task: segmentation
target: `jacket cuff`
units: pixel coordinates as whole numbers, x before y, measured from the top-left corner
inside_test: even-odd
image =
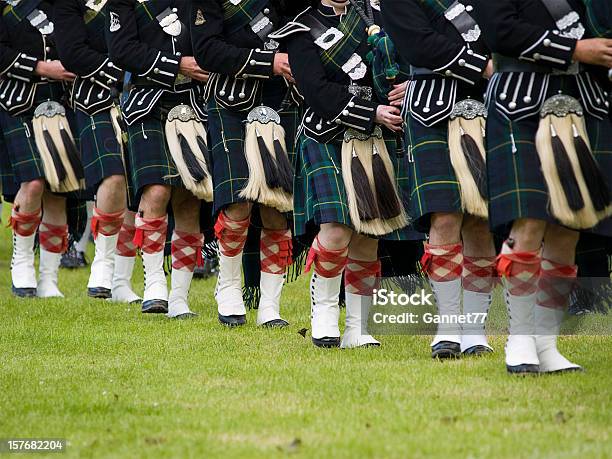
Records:
[[[274,51],[262,50],[258,48],[250,51],[248,58],[235,76],[238,78],[254,78],[267,79],[271,77],[273,73],[273,63],[276,52]]]
[[[577,40],[573,38],[563,37],[553,32],[548,31],[538,39],[538,41],[522,52],[519,59],[549,66],[555,68],[565,70],[573,63],[573,54],[576,46]]]
[[[38,60],[36,57],[30,56],[25,53],[19,53],[10,65],[1,71],[0,70],[0,75],[30,83],[35,75],[35,71]]]
[[[470,49],[465,45],[458,54],[448,63],[442,67],[433,70],[434,72],[463,81],[469,84],[474,85],[480,81],[485,70],[489,60],[489,56],[479,54]]]
[[[118,67],[111,61],[107,58],[97,69],[90,73],[81,77],[89,80],[90,82],[95,83],[107,89],[120,83],[123,77],[123,70]]]
[[[144,77],[148,80],[153,81],[163,86],[169,87],[173,87],[179,72],[179,65],[181,57],[180,53],[174,54],[167,52],[162,52],[160,51],[149,69],[138,76]]]
[[[336,124],[346,126],[364,132],[370,132],[373,128],[376,115],[376,110],[378,105],[370,101],[354,96],[337,116],[333,120]]]

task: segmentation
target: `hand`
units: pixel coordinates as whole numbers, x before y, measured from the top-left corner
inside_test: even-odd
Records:
[[[391,106],[400,107],[403,105],[403,100],[404,100],[408,82],[404,82],[404,83],[393,85],[393,89],[388,93],[388,98]]]
[[[491,58],[488,62],[486,67],[483,73],[483,78],[488,79],[489,79],[493,76],[494,72],[493,60],[492,62]]]
[[[53,80],[64,81],[72,81],[76,78],[75,74],[67,71],[59,60],[54,60],[50,61],[38,61],[35,69],[35,73],[40,76]]]
[[[205,82],[208,81],[209,73],[201,69],[193,56],[182,56],[179,65],[179,73],[196,80]]]
[[[291,83],[295,83],[290,67],[288,58],[288,54],[284,53],[276,53],[274,57],[273,70],[273,74],[282,76],[286,79]]]
[[[587,64],[602,66],[608,68],[612,68],[612,39],[595,38],[591,39],[578,40],[573,56],[574,60]]]
[[[399,109],[395,107],[383,105],[378,105],[376,112],[376,116],[375,123],[383,125],[393,132],[402,132],[403,119],[400,115]]]

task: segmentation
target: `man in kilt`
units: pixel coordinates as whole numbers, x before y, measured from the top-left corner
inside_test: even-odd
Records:
[[[607,71],[612,65],[612,40],[594,37],[588,18],[592,14],[585,6],[597,3],[572,0],[477,0],[477,14],[486,40],[493,53],[496,73],[491,80],[488,93],[487,156],[491,227],[498,229],[512,227],[499,257],[498,270],[505,278],[505,293],[510,319],[510,334],[506,346],[506,366],[510,373],[542,373],[580,370],[580,366],[571,362],[558,352],[556,342],[569,295],[576,277],[575,252],[581,230],[609,236],[612,230],[610,192],[609,186],[612,181],[612,131],[605,83]]]
[[[429,279],[441,318],[456,318],[462,313],[470,322],[462,327],[441,323],[431,344],[433,358],[455,358],[464,355],[477,355],[492,351],[484,332],[484,320],[491,304],[495,273],[495,246],[486,220],[487,214],[483,132],[485,109],[481,102],[492,68],[489,52],[480,35],[479,27],[473,17],[474,5],[472,1],[436,0],[387,0],[382,5],[382,13],[387,23],[387,29],[403,58],[411,64],[411,79],[405,106],[407,147],[410,155],[410,214],[417,229],[430,234],[421,263]]]
[[[568,312],[572,314],[582,314],[592,312],[608,312],[610,308],[609,302],[612,292],[612,284],[610,278],[611,267],[609,261],[612,254],[612,239],[600,234],[582,233],[577,247],[576,262],[578,269],[579,284],[571,294]],[[583,0],[586,6],[586,21],[593,37],[612,39],[612,3],[598,0]],[[608,95],[608,101],[612,104],[612,69],[608,69],[608,82],[601,74],[600,83]],[[609,110],[610,115],[612,118],[612,110]]]
[[[386,56],[393,64],[375,79],[375,62],[367,62],[368,52],[381,57],[380,51],[390,43],[381,37],[379,12],[367,2],[331,1],[324,0],[307,9],[276,34],[287,41],[290,62],[300,93],[304,95],[305,109],[298,144],[294,200],[294,222],[296,235],[304,235],[314,230],[318,232],[308,255],[307,270],[315,267],[310,283],[312,339],[315,346],[352,348],[381,345],[367,330],[368,311],[380,276],[380,263],[377,252],[379,238],[402,240],[409,235],[403,200],[407,181],[402,171],[407,169],[407,157],[398,151],[397,139],[402,130],[403,121],[398,106],[404,97],[403,86],[393,87],[392,82],[398,71],[394,55]],[[346,312],[346,328],[341,340],[339,326],[339,296],[344,273]],[[368,45],[368,36],[376,44]],[[388,202],[393,209],[386,209]]]
[[[90,228],[95,240],[95,254],[87,289],[89,297],[131,302],[140,300],[132,290],[130,284],[135,258],[135,248],[132,241],[134,234],[134,213],[127,211],[127,193],[126,170],[123,158],[123,141],[117,104],[123,80],[123,71],[109,59],[105,38],[105,1],[57,0],[54,5],[54,19],[58,32],[56,40],[60,57],[66,68],[77,75],[70,93],[71,101],[74,106],[82,161],[87,187],[96,197]]]
[[[145,288],[142,306],[143,313],[167,313],[170,318],[186,318],[191,315],[187,299],[194,268],[201,255],[203,236],[200,229],[200,201],[192,192],[186,189],[170,151],[168,133],[169,114],[173,109],[191,123],[198,126],[204,117],[199,94],[199,81],[205,81],[207,76],[195,63],[189,33],[190,23],[188,2],[169,0],[142,2],[134,0],[108,0],[107,5],[107,42],[110,58],[115,65],[131,73],[131,90],[122,105],[123,117],[126,123],[129,140],[129,161],[135,198],[138,208],[135,224],[136,232],[134,241],[141,250],[145,274]],[[172,260],[171,291],[169,296],[163,267],[164,251],[168,225],[168,207],[171,203],[175,226],[172,238]],[[176,132],[173,124],[170,131]]]
[[[17,297],[63,297],[57,285],[58,271],[62,253],[66,250],[68,233],[66,210],[66,193],[52,192],[46,181],[49,171],[54,175],[59,170],[65,171],[68,166],[65,159],[59,159],[57,148],[61,142],[67,150],[75,148],[69,132],[74,130],[74,113],[64,103],[64,82],[72,81],[75,75],[67,71],[59,60],[55,44],[51,2],[43,0],[2,1],[2,15],[0,26],[0,125],[9,155],[5,168],[10,164],[10,171],[3,171],[6,180],[11,174],[14,178],[13,187],[5,185],[4,194],[15,194],[10,224],[13,230],[13,255],[11,264],[12,290]],[[66,136],[66,140],[50,139],[46,121],[42,122],[43,132],[35,132],[35,118],[49,120],[46,115],[53,115],[53,119],[59,120],[60,131]],[[34,241],[38,230],[40,247],[39,279],[37,283],[34,263]],[[57,153],[53,163],[42,159],[43,135],[45,147]],[[75,161],[73,170],[78,173],[78,157]],[[77,192],[79,188],[77,183],[72,189]]]
[[[191,18],[192,36],[196,59],[199,65],[212,73],[207,89],[208,126],[212,149],[214,196],[213,213],[216,219],[215,233],[219,243],[219,272],[215,295],[220,323],[229,326],[238,326],[246,323],[246,309],[242,294],[242,274],[244,249],[248,234],[253,208],[257,206],[262,225],[259,248],[260,258],[260,298],[257,317],[257,325],[269,327],[283,327],[289,324],[280,316],[280,298],[288,267],[292,261],[292,237],[285,212],[291,210],[263,198],[263,193],[246,196],[245,191],[249,182],[262,181],[268,186],[270,171],[257,171],[247,161],[247,156],[256,156],[252,161],[259,162],[259,145],[246,144],[245,122],[254,107],[264,106],[269,117],[265,121],[267,127],[260,123],[261,131],[249,122],[254,137],[262,138],[264,130],[275,124],[274,132],[284,132],[285,151],[275,151],[271,166],[277,172],[279,155],[292,154],[295,133],[298,122],[297,113],[299,99],[295,92],[287,55],[269,35],[287,22],[300,2],[277,0],[195,0],[191,2]],[[291,182],[289,188],[279,193],[291,194]],[[270,188],[267,194],[275,194],[278,190]],[[277,122],[270,124],[277,115]]]

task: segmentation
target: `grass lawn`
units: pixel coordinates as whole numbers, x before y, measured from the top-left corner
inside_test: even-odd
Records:
[[[92,300],[86,298],[87,271],[61,272],[60,286],[67,298],[59,300],[16,300],[10,295],[10,232],[3,227],[0,236],[0,437],[62,437],[70,441],[65,457],[291,457],[502,458],[550,457],[604,458],[612,456],[611,419],[612,362],[609,356],[612,339],[608,336],[563,337],[559,346],[570,358],[587,368],[584,373],[524,378],[507,376],[503,362],[503,336],[492,337],[496,353],[488,357],[441,363],[430,360],[428,337],[385,336],[382,348],[346,351],[317,349],[297,332],[310,326],[306,277],[291,285],[284,292],[284,315],[292,324],[285,330],[256,330],[254,311],[248,315],[248,326],[231,331],[218,324],[212,296],[214,280],[198,281],[192,286],[191,303],[200,316],[192,321],[169,321],[163,316],[141,316],[138,307]],[[594,329],[610,318],[591,316],[581,326]],[[495,301],[495,321],[504,320],[500,301]],[[135,286],[143,285],[140,267],[135,277]]]

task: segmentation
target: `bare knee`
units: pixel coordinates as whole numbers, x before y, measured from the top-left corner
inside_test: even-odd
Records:
[[[19,192],[16,201],[22,201],[25,203],[38,203],[39,206],[45,190],[45,181],[42,179],[38,179],[27,182],[23,182],[21,183]]]
[[[167,206],[170,199],[171,193],[170,187],[163,185],[149,185],[144,191],[141,198],[140,206],[146,217],[150,218],[164,215],[167,210]]]
[[[548,225],[544,238],[544,250],[543,254],[544,258],[560,263],[569,264],[573,264],[575,260],[575,252],[579,237],[579,232],[567,229],[558,225]]]
[[[451,244],[459,242],[462,222],[462,215],[458,213],[436,213],[431,216],[430,237],[430,242],[435,245]]]
[[[495,255],[495,249],[492,235],[487,221],[483,219],[471,216],[465,216],[461,233],[464,246],[464,254],[468,255],[489,256]]]
[[[521,219],[514,222],[510,235],[510,238],[514,240],[515,244],[515,249],[518,251],[531,251],[538,250],[541,246],[547,224],[545,221],[533,219]]]
[[[348,246],[353,232],[350,228],[344,225],[335,223],[322,224],[318,237],[319,243],[329,250],[338,250]]]
[[[287,228],[287,220],[285,216],[280,212],[276,209],[264,206],[260,206],[260,213],[262,221],[264,228],[272,230],[282,230]]]
[[[181,201],[180,205],[176,205],[173,201],[173,212],[176,225],[176,229],[192,233],[200,232],[200,209],[201,205],[199,200],[193,196],[193,199],[186,199]]]
[[[378,241],[379,240],[355,233],[350,241],[349,250],[349,257],[356,260],[365,261],[374,261],[378,259]]]
[[[248,202],[243,202],[241,203],[235,203],[228,206],[224,211],[225,215],[232,220],[237,221],[245,220],[251,214],[252,204]]]
[[[126,186],[125,178],[121,175],[114,175],[107,177],[103,180],[102,185],[108,188],[112,191],[116,193],[125,190]]]

